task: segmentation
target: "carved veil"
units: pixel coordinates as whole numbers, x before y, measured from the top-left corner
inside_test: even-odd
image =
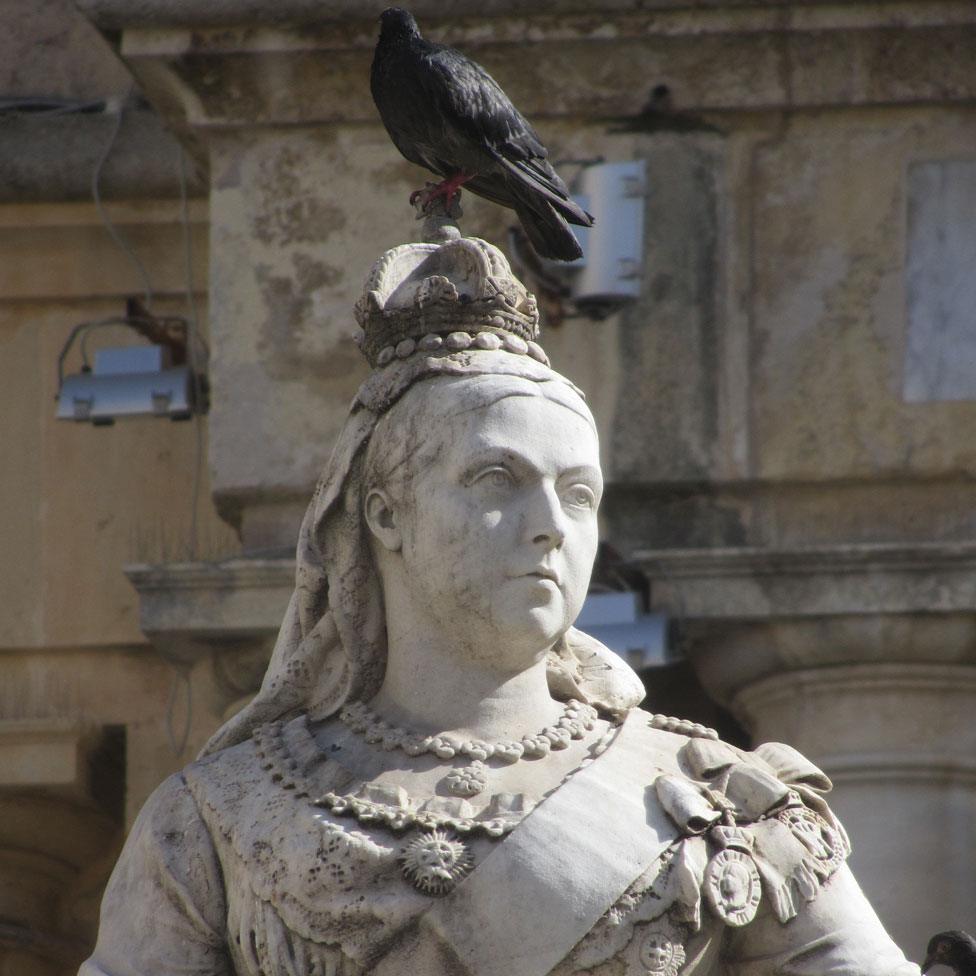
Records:
[[[382,416],[416,383],[437,378],[514,377],[564,392],[559,397],[583,398],[572,384],[549,367],[540,348],[519,335],[527,330],[518,299],[534,314],[534,302],[512,275],[503,255],[490,245],[477,239],[459,239],[440,245],[410,245],[392,250],[377,263],[366,286],[369,300],[356,306],[364,331],[363,350],[376,368],[360,388],[303,520],[297,550],[296,585],[262,685],[255,699],[217,731],[202,751],[205,755],[241,742],[259,724],[305,712],[316,721],[335,713],[346,701],[371,699],[382,683],[386,658],[385,616],[380,582],[371,558],[362,511],[363,471],[366,448]],[[549,685],[556,699],[576,698],[616,713],[638,704],[644,693],[640,680],[618,656],[589,636],[572,627],[549,652]],[[469,327],[475,334],[453,331],[446,340],[427,332],[433,316],[444,321],[453,317],[455,328]],[[502,306],[505,313],[471,325],[482,301]],[[437,342],[414,341],[410,329]]]

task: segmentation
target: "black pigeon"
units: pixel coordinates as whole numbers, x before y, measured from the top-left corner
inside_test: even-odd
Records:
[[[534,130],[484,68],[452,48],[427,41],[421,35],[412,14],[400,8],[388,8],[381,16],[381,30],[371,69],[371,91],[382,120],[396,147],[409,161],[428,168],[445,179],[431,193],[449,201],[462,184],[478,195],[515,210],[532,244],[541,256],[569,261],[581,257],[581,247],[566,222],[591,227],[594,218],[570,199],[567,187],[548,161],[547,151]]]
[[[964,932],[956,930],[950,930],[938,934],[932,937],[927,947],[925,960],[920,970],[925,975],[934,965],[941,964],[953,970],[957,976],[976,976],[976,939]]]

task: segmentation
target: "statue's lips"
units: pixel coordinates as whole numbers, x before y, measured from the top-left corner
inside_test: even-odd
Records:
[[[522,578],[536,579],[542,581],[550,581],[558,587],[560,582],[557,574],[552,570],[547,568],[541,567],[524,574],[522,574]]]

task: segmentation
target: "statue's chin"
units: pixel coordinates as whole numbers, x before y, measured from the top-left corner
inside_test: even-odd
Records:
[[[498,635],[498,645],[506,647],[506,652],[526,667],[537,662],[567,630],[571,622],[568,618],[564,602],[560,599],[517,608],[512,607],[508,614],[499,614],[495,628]]]

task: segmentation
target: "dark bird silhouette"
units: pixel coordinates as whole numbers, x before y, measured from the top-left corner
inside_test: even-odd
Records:
[[[934,965],[941,964],[953,970],[957,976],[976,976],[976,939],[963,931],[951,930],[934,935],[928,943],[925,960],[921,968],[922,974],[927,973]]]
[[[703,120],[699,116],[676,109],[671,91],[667,85],[659,84],[652,89],[646,103],[636,115],[611,117],[607,121],[616,124],[607,131],[616,134],[634,132],[643,133],[666,132],[701,132],[720,133],[719,129]]]
[[[494,79],[479,65],[455,49],[424,40],[411,13],[399,8],[388,8],[381,16],[381,29],[372,64],[370,89],[384,125],[400,153],[412,163],[423,166],[444,178],[428,195],[443,196],[448,204],[462,184],[478,195],[516,211],[533,247],[544,257],[570,261],[582,256],[580,245],[566,222],[591,227],[594,218],[570,199],[567,187],[549,163],[547,150],[530,124],[521,115]]]

